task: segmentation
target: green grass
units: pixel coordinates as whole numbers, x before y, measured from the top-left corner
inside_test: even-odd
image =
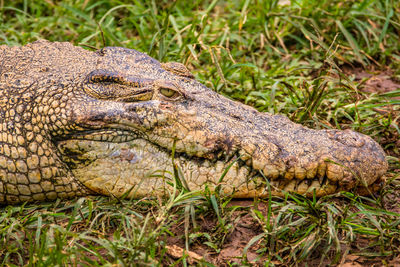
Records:
[[[162,199],[118,200],[105,197],[90,197],[71,201],[2,207],[0,214],[0,264],[40,266],[65,265],[81,266],[104,265],[187,265],[194,264],[189,256],[172,257],[169,245],[172,236],[181,247],[191,250],[203,242],[210,255],[220,253],[245,219],[253,222],[254,234],[240,252],[240,257],[232,260],[231,265],[251,265],[247,256],[251,253],[258,255],[254,259],[271,266],[280,265],[340,263],[349,255],[362,255],[363,259],[386,264],[399,254],[400,237],[399,188],[400,153],[399,146],[400,89],[382,94],[371,94],[361,91],[367,80],[358,81],[341,70],[343,66],[366,68],[371,73],[375,69],[392,69],[392,80],[400,82],[400,5],[398,1],[376,0],[353,1],[317,0],[292,1],[290,5],[281,5],[278,1],[256,0],[216,1],[94,1],[87,0],[65,1],[25,1],[0,1],[0,44],[21,45],[43,38],[53,41],[68,41],[78,45],[101,48],[105,45],[132,48],[145,52],[161,61],[178,61],[187,65],[201,82],[218,92],[267,112],[284,114],[295,121],[314,128],[350,128],[371,136],[385,147],[390,165],[388,181],[382,190],[373,197],[362,197],[349,191],[318,199],[306,199],[300,196],[287,194],[284,198],[255,199],[250,207],[232,204],[231,200],[209,192],[188,192],[182,189],[181,194]],[[206,259],[196,264],[212,266]],[[208,221],[212,226],[206,227],[202,221]]]

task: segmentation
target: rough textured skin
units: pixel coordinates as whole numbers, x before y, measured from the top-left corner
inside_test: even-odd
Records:
[[[355,187],[361,184],[370,185],[386,173],[387,167],[384,153],[378,144],[369,137],[352,131],[324,130],[312,130],[292,122],[285,117],[261,113],[252,108],[230,100],[212,91],[193,79],[193,75],[180,63],[160,63],[146,55],[130,49],[109,47],[93,52],[65,43],[51,43],[47,41],[40,41],[21,47],[0,46],[0,203],[14,203],[24,201],[49,200],[96,193],[120,196],[126,193],[135,197],[166,194],[166,190],[174,184],[171,151],[175,150],[174,164],[192,191],[208,186],[212,190],[219,184],[223,193],[239,197],[266,196],[266,181],[270,181],[273,194],[280,194],[278,188],[310,195],[314,187],[318,196]],[[229,170],[221,180],[221,175],[229,165]]]

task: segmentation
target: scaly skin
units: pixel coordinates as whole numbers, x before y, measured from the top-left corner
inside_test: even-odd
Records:
[[[175,150],[174,162],[190,190],[202,189],[207,185],[211,190],[220,184],[222,193],[240,197],[266,196],[266,180],[270,181],[273,194],[280,194],[280,189],[310,195],[313,188],[319,196],[352,188],[361,184],[370,185],[383,176],[387,169],[384,152],[377,143],[367,136],[352,131],[324,130],[313,130],[294,123],[282,116],[258,112],[254,109],[221,96],[197,82],[186,68],[178,63],[160,63],[144,54],[129,49],[108,47],[96,52],[91,52],[67,43],[51,43],[47,41],[40,41],[21,47],[0,46],[0,203],[15,203],[24,201],[49,200],[92,194],[102,194],[120,196],[126,193],[133,197],[164,195],[171,185],[173,175],[171,151]],[[226,176],[220,179],[224,171],[231,164]]]

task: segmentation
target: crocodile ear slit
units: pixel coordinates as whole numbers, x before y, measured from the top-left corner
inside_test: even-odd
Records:
[[[161,65],[162,69],[179,76],[188,78],[193,79],[194,79],[194,75],[190,72],[184,64],[177,62],[168,62],[164,63],[161,63]]]

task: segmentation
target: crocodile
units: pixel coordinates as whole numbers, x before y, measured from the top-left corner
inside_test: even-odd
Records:
[[[90,51],[66,42],[52,42],[41,40],[23,46],[0,46],[0,204],[50,200],[97,194],[119,197],[151,197],[168,195],[179,189],[216,191],[224,195],[240,198],[263,197],[293,192],[309,196],[322,196],[340,191],[374,185],[384,176],[388,167],[384,152],[378,143],[368,136],[349,130],[324,129],[314,130],[295,123],[284,116],[265,113],[221,95],[201,84],[183,64],[175,62],[162,63],[141,52],[121,47],[106,47],[96,51]]]

